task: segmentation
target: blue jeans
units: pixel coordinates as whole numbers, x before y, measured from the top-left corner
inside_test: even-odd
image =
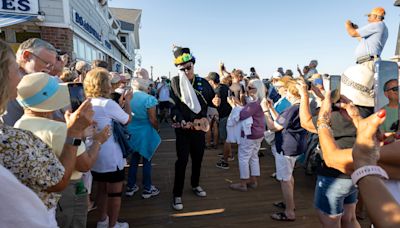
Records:
[[[132,155],[129,172],[128,176],[128,180],[127,187],[132,188],[136,183],[136,179],[138,164],[140,160],[141,156],[139,153],[136,152],[132,154]],[[145,190],[150,190],[152,185],[151,178],[151,171],[152,167],[151,164],[151,160],[147,160],[146,158],[142,157],[143,163],[143,186]]]
[[[344,179],[324,176],[318,175],[315,189],[314,202],[315,207],[319,210],[326,214],[331,215],[338,215],[344,213],[344,204],[352,204],[357,202],[358,190],[353,184],[351,179]]]

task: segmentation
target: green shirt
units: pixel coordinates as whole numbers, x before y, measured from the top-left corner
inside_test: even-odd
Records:
[[[381,126],[381,129],[385,132],[393,132],[397,130],[395,129],[391,129],[392,125],[395,124],[399,117],[398,114],[398,108],[391,108],[387,106],[389,105],[386,105],[383,107],[386,111],[386,118],[384,122]]]

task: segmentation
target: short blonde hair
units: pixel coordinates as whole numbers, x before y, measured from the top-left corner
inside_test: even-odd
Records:
[[[60,77],[60,79],[64,82],[73,82],[75,78],[77,78],[78,75],[76,71],[72,71],[68,69],[64,69],[61,74]]]
[[[110,92],[111,83],[109,78],[110,76],[109,72],[105,69],[100,67],[97,67],[88,72],[84,80],[84,85],[85,95],[88,97],[96,98],[97,97],[109,98],[110,94],[111,90]]]
[[[0,41],[0,93],[0,114],[4,113],[6,109],[8,101],[10,98],[9,86],[8,83],[9,83],[10,71],[9,67],[12,60],[13,60],[12,56],[14,56],[14,54],[10,46],[5,42],[1,40]]]
[[[291,94],[297,98],[300,98],[300,94],[299,91],[296,86],[297,83],[296,80],[291,80],[286,83],[287,91],[291,93]]]

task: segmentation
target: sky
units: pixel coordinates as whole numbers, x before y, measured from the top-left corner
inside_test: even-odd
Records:
[[[310,60],[316,59],[320,62],[317,68],[320,73],[340,74],[348,67],[355,63],[354,52],[358,42],[355,38],[351,38],[347,33],[344,26],[346,20],[350,20],[361,27],[367,24],[367,14],[375,7],[380,6],[385,8],[386,12],[385,22],[389,31],[389,37],[381,57],[386,60],[394,56],[400,21],[400,7],[394,7],[394,0],[337,0],[333,1],[311,0],[153,0],[109,0],[109,7],[142,9],[140,32],[140,48],[138,52],[142,58],[141,66],[150,71],[152,65],[154,79],[163,75],[177,75],[178,71],[173,63],[172,44],[184,47],[189,47],[196,58],[195,72],[204,78],[210,71],[218,71],[219,62],[223,61],[228,70],[235,68],[242,69],[245,73],[249,73],[249,68],[253,66],[262,78],[269,78],[277,68],[292,69],[295,73],[297,64],[301,67],[308,64]]]

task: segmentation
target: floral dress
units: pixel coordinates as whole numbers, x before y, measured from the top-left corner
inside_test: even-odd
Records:
[[[25,130],[13,128],[0,123],[0,164],[2,165],[10,171],[25,185],[35,192],[38,196],[49,209],[56,207],[58,201],[61,195],[53,192],[46,192],[45,190],[59,183],[64,175],[65,169],[53,152],[51,148],[32,133]]]

